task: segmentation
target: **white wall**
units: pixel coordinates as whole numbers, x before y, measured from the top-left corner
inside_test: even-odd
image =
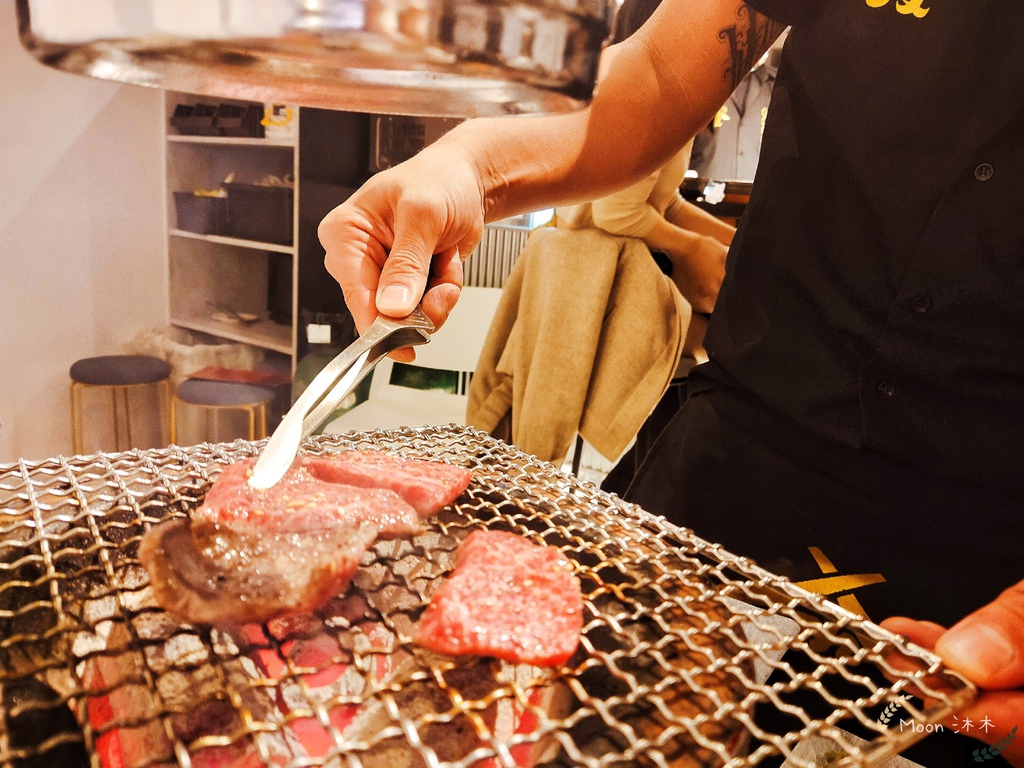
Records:
[[[13,2],[0,2],[0,463],[71,454],[68,368],[78,358],[120,352],[122,344],[143,329],[167,324],[165,201],[163,193],[162,93],[156,90],[116,85],[53,71],[35,62],[18,42]]]

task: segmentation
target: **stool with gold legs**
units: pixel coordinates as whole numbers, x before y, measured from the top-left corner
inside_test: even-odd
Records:
[[[73,451],[78,455],[84,451],[84,419],[83,396],[89,390],[108,389],[111,397],[111,417],[113,422],[115,450],[122,450],[121,435],[123,431],[127,448],[133,447],[132,409],[129,394],[136,389],[154,386],[158,388],[160,401],[161,435],[165,435],[162,423],[171,423],[167,413],[171,401],[169,379],[172,367],[166,360],[144,355],[111,355],[86,358],[76,361],[70,368],[70,390]]]
[[[178,421],[180,402],[204,409],[207,421],[207,434],[216,436],[219,414],[225,411],[241,411],[247,415],[249,441],[267,436],[267,408],[276,396],[274,390],[266,387],[242,383],[190,378],[185,380],[178,386],[171,404],[171,417],[172,443],[178,442],[179,434]]]

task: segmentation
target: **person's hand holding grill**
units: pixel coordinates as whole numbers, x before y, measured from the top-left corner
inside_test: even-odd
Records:
[[[959,724],[969,718],[976,725],[986,720],[991,726],[983,738],[1012,765],[1024,768],[1024,580],[1000,594],[996,600],[971,614],[949,629],[934,623],[901,617],[893,617],[882,622],[883,627],[939,655],[947,665],[973,681],[983,692],[977,700],[957,715]],[[968,735],[981,736],[981,730],[976,728]],[[957,724],[951,722],[949,726],[955,729]]]
[[[381,314],[399,318],[408,315],[419,302],[437,329],[443,324],[458,299],[463,279],[461,257],[469,256],[483,233],[483,204],[477,191],[482,187],[473,166],[465,154],[453,146],[447,151],[438,148],[373,177],[343,204],[329,213],[321,223],[318,234],[326,252],[325,267],[341,286],[347,306],[361,333]],[[411,360],[415,356],[410,348],[392,353],[394,359]]]

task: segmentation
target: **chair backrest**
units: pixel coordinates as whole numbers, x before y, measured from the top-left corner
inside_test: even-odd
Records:
[[[374,370],[367,399],[327,425],[325,431],[338,432],[458,423],[465,424],[469,381],[476,367],[488,332],[502,294],[502,287],[526,236],[518,230],[510,233],[498,233],[482,244],[473,258],[481,260],[475,271],[467,269],[466,282],[459,299],[444,326],[435,333],[429,343],[416,348],[416,361],[410,364],[400,364],[406,370],[395,371],[395,363],[389,359],[382,360]],[[444,387],[437,387],[438,380],[444,380]]]
[[[468,260],[464,261],[464,286],[503,288],[510,273],[518,257],[524,248],[533,228],[526,226],[492,223],[485,226],[481,241]]]
[[[458,374],[455,395],[464,396],[468,390],[468,381],[477,364],[489,328],[502,293],[501,288],[485,288],[468,286],[463,288],[459,300],[442,328],[438,330],[427,344],[417,347],[415,362],[403,365],[415,368],[454,372]],[[393,360],[387,359],[378,364],[374,372],[368,399],[373,400],[399,385],[392,383]],[[409,390],[408,385],[399,388]]]
[[[467,287],[463,288],[458,301],[444,325],[433,336],[429,343],[417,348],[417,364],[424,367],[465,372],[471,372],[475,369],[502,292],[500,288]]]

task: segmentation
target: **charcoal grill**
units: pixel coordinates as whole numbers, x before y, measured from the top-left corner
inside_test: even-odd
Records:
[[[315,615],[229,630],[179,624],[156,606],[136,549],[144,531],[166,519],[190,514],[223,464],[257,454],[259,444],[248,441],[0,465],[0,767],[62,764],[101,766],[453,766],[754,766],[770,758],[811,767],[800,745],[824,739],[845,764],[869,764],[897,753],[976,696],[970,683],[942,666],[936,657],[725,550],[475,430],[453,427],[322,436],[303,444],[310,454],[367,447],[468,466],[474,471],[470,489],[416,538],[378,543],[367,553],[350,589]],[[560,668],[541,669],[474,657],[452,658],[431,653],[410,643],[416,619],[451,565],[458,542],[480,527],[510,531],[558,548],[570,559],[583,587],[585,628],[577,654]]]

